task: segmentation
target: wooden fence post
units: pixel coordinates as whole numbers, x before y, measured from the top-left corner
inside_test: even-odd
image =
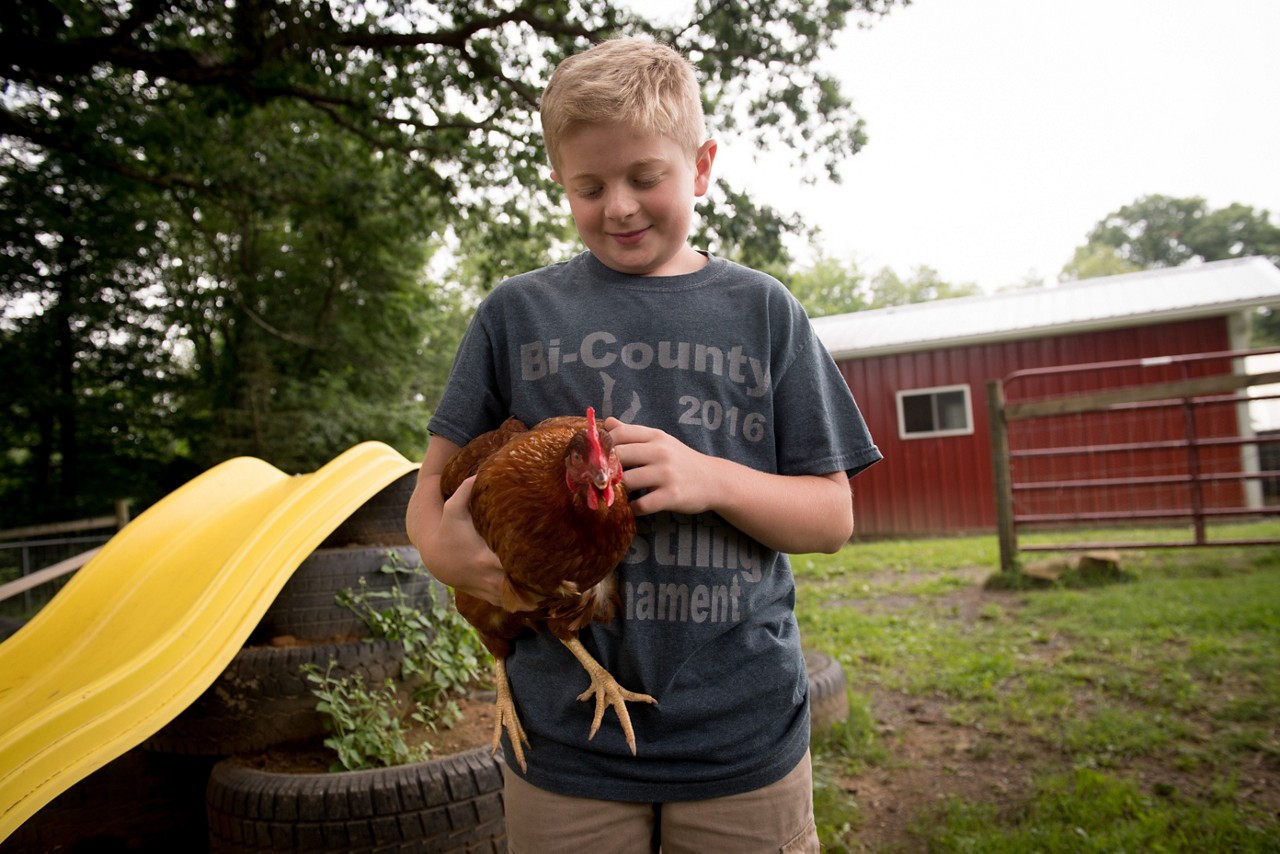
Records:
[[[130,520],[130,515],[131,499],[120,499],[115,502],[115,511],[116,527],[118,531],[127,525]]]
[[[1005,401],[1002,380],[994,379],[987,382],[987,395],[990,442],[1000,555],[1000,568],[1002,572],[1018,572],[1017,556],[1018,552],[1016,533],[1013,519],[1014,513],[1007,424],[1005,417]]]

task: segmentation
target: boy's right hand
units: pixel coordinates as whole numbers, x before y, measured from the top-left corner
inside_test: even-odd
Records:
[[[469,502],[475,480],[474,476],[465,480],[448,500],[444,502],[438,522],[434,530],[426,532],[416,544],[426,565],[433,576],[446,585],[499,606],[505,573],[497,556],[477,533],[470,513]],[[435,488],[439,489],[437,475]]]

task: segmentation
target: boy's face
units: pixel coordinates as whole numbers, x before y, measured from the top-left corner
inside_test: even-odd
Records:
[[[559,148],[559,168],[551,173],[554,180],[565,188],[577,230],[590,251],[605,265],[620,272],[644,276],[671,276],[697,271],[707,260],[687,244],[695,200],[707,193],[716,147],[714,141],[704,142],[693,161],[674,140],[663,136],[641,135],[622,124],[582,125],[566,135]]]

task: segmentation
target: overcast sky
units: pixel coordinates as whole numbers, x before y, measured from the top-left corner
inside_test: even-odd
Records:
[[[1204,197],[1213,208],[1237,202],[1268,210],[1280,220],[1280,0],[916,0],[867,29],[849,29],[828,61],[866,122],[869,145],[845,165],[843,185],[799,189],[782,156],[752,163],[749,150],[723,145],[717,162],[719,177],[753,188],[762,200],[802,214],[823,229],[827,253],[855,261],[868,273],[887,265],[904,276],[920,264],[935,268],[948,283],[975,283],[990,291],[1034,276],[1052,282],[1094,224],[1110,212],[1146,194]]]

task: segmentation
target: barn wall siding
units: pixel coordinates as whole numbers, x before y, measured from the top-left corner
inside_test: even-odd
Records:
[[[986,382],[1023,369],[1231,350],[1229,318],[1217,317],[1119,329],[842,360],[837,365],[857,399],[873,436],[886,458],[853,481],[857,532],[861,537],[992,531],[996,525],[989,444]],[[895,393],[899,391],[967,383],[970,388],[974,431],[973,435],[902,440],[898,435]],[[1048,392],[1070,393],[1182,378],[1176,369],[1083,373],[1064,378],[1016,384],[1009,389],[1009,399],[1036,397]]]

